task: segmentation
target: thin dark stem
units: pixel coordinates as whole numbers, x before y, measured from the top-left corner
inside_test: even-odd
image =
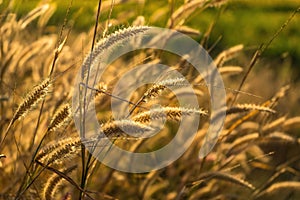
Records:
[[[86,155],[86,150],[84,145],[81,145],[82,168],[81,181],[80,187],[84,190],[87,182],[88,168],[91,156],[90,153],[87,161],[86,163],[85,153]],[[81,128],[81,132],[80,134],[82,138],[85,138],[85,124],[86,108],[87,98],[86,100],[87,94],[87,87],[84,87],[83,104],[83,111],[81,121],[82,121]],[[98,26],[98,22],[100,17],[100,13],[102,2],[102,0],[99,0],[98,3],[98,7],[97,11],[95,24],[94,29],[93,39],[91,49],[91,54],[89,55],[93,55],[92,54],[96,40]],[[90,65],[89,65],[87,70],[86,85],[88,85],[90,73]],[[81,200],[83,197],[84,193],[80,190],[79,195],[79,200]],[[91,61],[92,57],[90,56],[89,60],[89,64],[91,64],[92,60]]]
[[[63,46],[62,46],[60,50],[59,50],[61,43],[62,39],[62,35],[66,26],[67,22],[67,17],[68,17],[73,0],[71,0],[70,5],[68,8],[65,18],[64,17],[64,22],[60,31],[59,38],[56,48],[54,52],[54,57],[51,66],[48,76],[50,77],[53,75],[54,69],[60,53]],[[27,169],[27,172],[19,189],[17,195],[17,197],[19,197],[21,193],[25,192],[29,187],[30,185],[26,187],[24,191],[21,191],[27,179],[27,176],[31,176],[29,171],[32,165],[36,155],[44,140],[47,132],[46,132],[40,142],[35,152],[30,164],[29,169]],[[32,140],[31,139],[31,143],[29,147],[30,148],[29,151],[31,151],[34,145],[34,143],[37,133],[40,123],[43,111],[44,110],[45,98],[42,101],[41,108],[40,106],[39,114],[35,128]]]

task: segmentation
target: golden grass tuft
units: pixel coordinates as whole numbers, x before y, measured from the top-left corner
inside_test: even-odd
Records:
[[[263,191],[261,193],[257,194],[256,198],[267,197],[265,196],[277,195],[275,194],[281,191],[300,191],[300,182],[292,181],[283,181],[285,182],[280,182],[272,184],[272,185]]]
[[[9,8],[0,18],[0,86],[1,90],[0,101],[0,133],[2,138],[0,156],[0,199],[104,199],[264,199],[275,197],[280,194],[286,192],[290,198],[299,199],[300,178],[299,165],[299,131],[300,118],[281,111],[293,107],[279,99],[286,98],[292,103],[298,97],[297,92],[290,92],[293,85],[278,87],[281,83],[275,79],[265,80],[265,74],[260,74],[253,70],[253,79],[245,82],[255,93],[231,89],[243,84],[254,63],[265,69],[264,63],[254,62],[258,58],[259,50],[252,59],[247,56],[252,49],[241,44],[222,50],[212,61],[216,64],[224,82],[228,96],[226,115],[221,136],[212,150],[206,157],[199,159],[199,151],[206,138],[213,138],[219,135],[207,135],[208,130],[213,130],[214,119],[209,119],[211,102],[202,76],[187,62],[193,55],[184,55],[182,58],[159,50],[141,49],[122,56],[110,64],[105,70],[100,82],[79,91],[84,100],[79,102],[82,109],[76,108],[80,114],[80,134],[77,125],[71,119],[71,105],[67,102],[74,93],[72,86],[75,81],[74,76],[82,65],[82,85],[87,84],[99,75],[90,73],[91,67],[96,67],[107,52],[112,52],[120,45],[133,45],[127,41],[141,34],[147,34],[154,18],[161,24],[161,15],[168,15],[165,26],[197,37],[208,52],[219,53],[214,51],[220,40],[210,36],[217,21],[212,22],[204,34],[199,34],[205,27],[192,27],[188,22],[206,8],[222,5],[227,0],[193,0],[161,2],[162,6],[149,17],[143,16],[134,16],[134,8],[130,11],[119,9],[117,14],[112,14],[115,5],[123,6],[128,3],[132,6],[136,1],[121,0],[116,2],[104,1],[102,9],[109,11],[114,18],[103,22],[101,16],[94,27],[93,43],[100,35],[99,41],[92,47],[85,43],[92,35],[84,33],[80,35],[73,31],[64,30],[70,27],[66,16],[60,35],[56,36],[53,31],[54,26],[48,27],[47,22],[55,8],[54,4],[42,4],[23,18],[9,12]],[[180,122],[188,132],[189,122],[181,123],[185,117],[192,119],[195,115],[205,119],[198,126],[198,131],[193,142],[181,157],[164,168],[141,174],[130,174],[117,171],[104,165],[91,155],[96,152],[104,156],[111,146],[101,146],[116,144],[120,148],[136,153],[143,153],[158,149],[173,140]],[[154,83],[137,89],[128,101],[110,93],[125,72],[141,64],[152,66],[159,63],[168,64],[184,77],[178,78],[159,76]],[[86,95],[88,89],[99,98],[95,99],[96,115],[101,124],[101,132],[85,132],[84,122],[91,120],[84,117],[91,107],[90,100]],[[130,115],[120,119],[114,117],[110,105],[113,97],[131,108]],[[179,102],[174,92],[187,96],[193,93],[185,89],[187,85],[192,86],[200,106],[196,109],[187,103]],[[14,113],[14,101],[29,88],[28,83],[35,83],[44,80],[27,93]],[[161,121],[168,120],[158,134],[150,138],[147,134],[156,131],[155,123],[151,123],[152,119]],[[136,18],[132,26],[112,32],[117,26]],[[255,86],[263,86],[270,94],[256,94]],[[134,75],[137,80],[148,74],[142,69]],[[250,60],[250,66],[241,83],[239,78]],[[272,93],[276,95],[262,103],[258,97],[265,98]],[[31,112],[40,102],[41,106],[39,112]],[[167,38],[163,37],[155,38],[159,42],[166,42]],[[85,49],[93,49],[84,59]],[[63,180],[67,180],[70,184],[59,186]],[[8,132],[14,134],[3,142]],[[99,1],[98,14],[100,14],[101,1]],[[122,156],[117,162],[125,161]],[[236,98],[238,93],[244,99]],[[145,3],[147,1],[138,1],[141,5]],[[109,138],[113,143],[105,143]],[[37,18],[37,24],[31,24]],[[21,119],[23,123],[15,123]]]
[[[184,82],[187,81],[183,78],[177,78],[173,79],[170,79],[164,80],[154,84],[144,93],[142,99],[141,98],[140,102],[146,102],[156,97],[160,94],[166,89],[171,86],[183,86],[187,83]]]
[[[252,104],[239,104],[235,106],[228,109],[226,112],[227,115],[233,114],[235,113],[246,112],[254,110],[261,111],[259,112],[275,113],[275,111],[274,110],[269,108],[265,106],[258,105]]]
[[[72,111],[69,104],[66,104],[62,106],[61,107],[54,115],[51,121],[49,126],[48,127],[48,131],[54,131],[59,128],[68,121],[70,120]]]
[[[198,109],[191,109],[179,107],[163,107],[159,108],[152,109],[149,111],[141,112],[133,116],[132,119],[137,122],[145,123],[149,123],[151,119],[162,119],[166,117],[167,119],[172,120],[178,121],[180,120],[182,116],[186,116],[194,114],[198,114],[202,116],[207,116],[207,111],[206,111],[202,109],[196,110]]]
[[[153,131],[153,128],[150,127],[143,124],[144,123],[135,122],[131,120],[128,120],[125,119],[121,120],[117,120],[110,122],[105,123],[101,126],[101,130],[106,136],[110,138],[110,137],[117,138],[115,137],[125,136],[128,134],[137,134],[141,135],[146,132]],[[100,137],[97,139],[101,139],[101,134]]]
[[[76,138],[72,137],[73,138],[68,138],[61,141],[56,144],[51,145],[45,149],[39,154],[37,155],[36,160],[43,163],[48,165],[53,164],[58,164],[62,163],[65,159],[70,159],[78,153],[79,153],[81,145],[82,144],[80,138]]]
[[[42,195],[43,199],[48,200],[52,200],[56,199],[55,196],[55,194],[60,190],[58,189],[63,180],[64,180],[63,177],[62,177],[57,174],[54,174],[50,177],[49,177],[43,188]],[[68,174],[75,170],[76,168],[76,166],[72,166],[74,167],[70,167],[64,170],[63,171],[64,174]]]
[[[51,82],[52,82],[50,78],[46,78],[45,80],[31,90],[26,96],[23,101],[18,107],[12,119],[12,124],[17,120],[24,116],[32,109],[43,99],[45,98],[48,93],[51,86]]]
[[[231,183],[242,186],[243,187],[251,190],[255,190],[255,187],[251,184],[246,181],[234,176],[227,173],[219,172],[208,172],[201,174],[199,180],[191,183],[191,187],[192,186],[198,185],[204,181],[207,181],[212,179],[216,179],[226,181],[230,183]]]

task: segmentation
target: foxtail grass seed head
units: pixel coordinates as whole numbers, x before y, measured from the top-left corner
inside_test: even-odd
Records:
[[[146,123],[150,122],[151,119],[158,119],[166,117],[167,119],[176,121],[180,120],[182,116],[187,116],[193,114],[199,114],[202,116],[207,116],[207,111],[200,109],[201,110],[185,108],[181,107],[163,107],[161,108],[156,108],[149,111],[138,113],[137,115],[133,116],[133,120],[137,122]]]
[[[153,131],[153,128],[150,127],[138,122],[135,122],[131,120],[125,120],[127,119],[123,120],[118,120],[111,122],[106,123],[102,125],[101,129],[106,136],[110,138],[113,137],[118,137],[122,135],[133,134],[142,134],[146,132]]]
[[[46,78],[44,81],[35,87],[28,93],[23,101],[19,106],[15,113],[13,118],[12,121],[13,122],[23,117],[32,109],[43,99],[45,98],[49,91],[51,84],[51,80],[50,78]]]
[[[64,180],[62,176],[60,176],[57,174],[53,174],[47,181],[44,186],[43,190],[42,195],[45,200],[51,200],[55,199],[55,195],[58,190],[60,184],[62,184],[63,180]],[[68,174],[75,170],[76,168],[76,166],[73,166],[68,168],[63,171],[64,174]]]
[[[52,119],[48,128],[48,131],[54,131],[62,126],[68,121],[70,120],[71,116],[71,108],[69,104],[65,104],[55,113]]]
[[[85,59],[83,63],[82,67],[84,70],[85,73],[86,71],[98,56],[104,51],[108,49],[112,46],[120,42],[121,41],[129,38],[149,30],[149,27],[145,26],[138,26],[134,27],[130,27],[116,31],[116,32],[102,39],[96,44],[94,49]]]
[[[62,160],[71,158],[79,152],[81,146],[81,142],[80,138],[77,138],[71,137],[58,142],[58,143],[49,146],[42,150],[42,152],[37,155],[36,160],[48,165],[53,164],[58,164],[62,162]]]
[[[186,82],[187,81],[183,78],[177,78],[173,79],[169,79],[161,81],[151,86],[144,94],[142,98],[142,101],[145,102],[149,101],[149,99],[152,99],[158,96],[162,91],[171,86],[185,86]]]
[[[239,104],[235,106],[228,109],[226,112],[227,115],[237,113],[250,111],[255,110],[262,112],[272,113],[275,114],[273,113],[277,112],[272,109],[265,106],[258,105],[252,104]]]

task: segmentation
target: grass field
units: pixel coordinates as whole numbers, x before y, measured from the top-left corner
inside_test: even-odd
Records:
[[[217,54],[222,50],[234,45],[239,44],[243,40],[248,47],[255,48],[263,43],[273,35],[291,14],[296,7],[300,5],[300,0],[289,0],[285,1],[277,0],[258,1],[248,0],[233,0],[221,11],[214,9],[209,9],[196,17],[192,17],[188,23],[191,27],[195,28],[203,33],[208,27],[213,20],[216,20],[218,12],[222,12],[212,33],[211,38],[212,43],[221,36],[222,39],[218,47]],[[296,71],[299,71],[300,55],[299,41],[300,30],[298,27],[300,23],[300,18],[296,17],[277,39],[273,43],[271,48],[265,53],[273,58],[278,57],[278,62],[283,57],[287,56],[291,58],[293,67]],[[121,4],[114,7],[112,14],[112,18],[119,18],[116,16],[125,11],[130,11],[122,23],[126,24],[130,24],[138,14],[145,16],[145,22],[155,26],[162,26],[167,20],[167,15],[161,16],[158,21],[155,15],[158,15],[168,8],[167,1],[157,1],[154,3],[151,1],[142,1],[143,5],[132,1],[128,3]],[[73,31],[81,32],[88,29],[94,25],[94,21],[97,4],[96,0],[80,2],[75,0],[72,5],[70,18],[73,20]],[[66,10],[71,3],[67,1],[60,2],[50,1],[55,5],[56,11],[48,23],[55,26],[60,23],[65,14]],[[22,15],[34,8],[39,1],[35,0],[25,1],[16,1],[13,5],[13,10]],[[105,11],[100,18],[106,19],[108,14]],[[180,1],[175,1],[175,7],[180,5]],[[294,77],[299,79],[299,73]],[[105,6],[107,11],[109,6]]]
[[[184,199],[227,200],[300,200],[300,94],[300,47],[300,13],[293,14],[300,5],[300,0],[269,0],[265,1],[245,0],[169,0],[157,1],[135,0],[102,0],[101,13],[97,12],[99,0],[83,1],[75,0],[71,1],[45,0],[0,0],[0,199],[77,199],[81,200],[124,199],[142,200],[157,199],[180,200]],[[213,78],[217,70],[225,86],[226,98],[214,97],[215,102],[224,102],[225,106],[214,111],[211,96],[222,86],[204,83],[205,77],[195,69],[189,59],[193,54],[180,55],[151,48],[132,51],[119,57],[108,65],[101,76],[99,71],[103,62],[112,57],[117,50],[139,44],[142,40],[127,41],[138,35],[149,36],[149,26],[154,26],[174,29],[190,36],[208,52],[216,68],[206,76]],[[148,161],[159,162],[161,158],[154,156],[137,164],[123,155],[116,159],[110,152],[115,146],[133,153],[144,153],[158,150],[174,141],[181,127],[184,134],[176,142],[181,145],[171,150],[172,155],[187,146],[185,153],[165,167],[140,173],[127,173],[132,169],[148,167]],[[121,95],[129,91],[131,85],[154,74],[155,81],[136,87],[127,100]],[[161,45],[170,40],[170,35],[159,35],[158,39],[142,41],[150,44],[156,41]],[[171,70],[162,74],[161,67],[149,72],[150,65],[166,64]],[[226,114],[219,133],[215,129],[208,135],[211,125],[217,126],[222,114]],[[101,135],[92,119],[86,115],[94,111],[102,131]],[[206,155],[198,157],[202,147],[208,149],[214,141],[216,146]],[[110,166],[115,163],[129,170],[124,172]],[[195,138],[185,137],[196,126]],[[113,92],[123,78],[118,96]],[[158,133],[148,138],[143,136],[159,129]],[[108,158],[112,163],[100,162],[97,158]],[[118,108],[116,117],[111,109],[120,104]],[[199,104],[199,108],[190,102],[193,98]],[[176,94],[184,96],[184,101],[180,102]],[[181,45],[182,50],[191,43],[186,42]],[[98,13],[100,17],[96,27],[95,20]],[[124,116],[124,107],[131,111]],[[179,73],[182,77],[172,76],[173,72]],[[204,56],[200,63],[207,61]],[[100,75],[102,80],[95,80]],[[263,44],[262,49],[256,50]]]

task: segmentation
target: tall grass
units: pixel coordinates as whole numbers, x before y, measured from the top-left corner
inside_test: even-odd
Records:
[[[121,40],[143,32],[149,28],[145,24],[148,19],[136,14],[134,24],[126,28],[110,27],[108,21],[101,21],[100,5],[113,10],[114,6],[124,1],[104,1],[103,6],[99,0],[97,23],[92,31],[80,34],[70,33],[66,16],[59,34],[46,34],[47,22],[50,7],[47,3],[35,9],[20,19],[8,9],[1,14],[0,27],[0,87],[1,91],[0,106],[1,117],[0,126],[1,143],[0,148],[0,199],[168,199],[300,199],[299,144],[299,134],[300,122],[299,118],[283,111],[289,107],[288,103],[298,97],[296,91],[296,84],[278,86],[278,82],[265,80],[265,73],[273,73],[265,69],[264,74],[255,72],[253,68],[265,68],[258,62],[270,45],[280,34],[288,24],[292,17],[282,27],[278,27],[278,34],[270,33],[270,42],[251,56],[245,50],[246,46],[239,45],[226,49],[213,59],[225,83],[227,94],[227,114],[222,132],[214,149],[203,159],[198,159],[198,153],[208,128],[210,111],[209,94],[200,74],[183,58],[148,50],[131,53],[118,59],[111,64],[104,73],[102,82],[95,88],[83,87],[85,91],[92,90],[95,94],[96,113],[104,134],[115,144],[124,149],[136,152],[147,152],[165,145],[173,138],[182,116],[199,114],[202,119],[193,143],[179,159],[165,168],[142,174],[132,174],[115,171],[97,161],[84,146],[95,147],[102,138],[101,135],[91,138],[85,138],[83,128],[79,134],[72,119],[71,100],[75,78],[80,66],[84,66],[83,75],[88,77],[90,64],[102,51],[109,51],[111,46]],[[115,120],[109,107],[112,99],[124,100],[112,95],[113,89],[122,74],[139,64],[160,63],[166,62],[175,70],[181,73],[193,86],[201,109],[180,106],[169,86],[175,86],[181,94],[185,93],[183,79],[164,79],[137,89],[128,103],[130,110],[130,116]],[[211,7],[222,7],[227,1],[220,0],[202,1],[202,0],[179,2],[169,1],[169,9],[160,14],[170,16],[164,26],[192,35],[198,35],[199,31],[192,28],[186,23],[190,17]],[[159,134],[152,138],[136,138],[128,136],[124,131],[140,135],[152,129],[150,120],[163,118],[167,120]],[[198,41],[210,51],[218,47],[217,41],[211,48],[208,39],[212,30],[210,29]],[[128,11],[123,11],[117,19],[109,19],[111,23],[123,21]],[[35,20],[47,20],[37,23],[44,25],[39,27],[34,25]],[[157,103],[161,104],[161,108],[149,109]],[[258,93],[263,87],[266,93]],[[105,36],[96,42],[99,35]],[[184,124],[185,128],[189,128],[189,124]]]

